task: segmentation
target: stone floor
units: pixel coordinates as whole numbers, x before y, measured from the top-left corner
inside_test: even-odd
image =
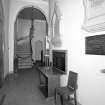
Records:
[[[37,72],[36,68],[31,69],[21,70],[17,75],[13,75],[9,76],[7,80],[5,82],[3,87],[0,91],[1,93],[6,95],[5,99],[4,100],[3,105],[54,105],[54,101],[53,97],[52,99],[48,98],[50,99],[46,99],[39,89],[39,83],[38,70]]]

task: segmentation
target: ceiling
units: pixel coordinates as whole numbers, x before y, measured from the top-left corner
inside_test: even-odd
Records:
[[[46,20],[46,18],[44,14],[39,10],[35,8],[31,7],[27,7],[29,8],[23,8],[25,9],[21,10],[18,16],[18,18],[27,19],[32,19],[33,17],[33,19]]]

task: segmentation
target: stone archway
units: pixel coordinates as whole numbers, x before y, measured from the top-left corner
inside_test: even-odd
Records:
[[[36,34],[36,32],[34,32],[35,23],[34,19],[35,20],[39,20],[37,19],[42,20],[43,20],[42,22],[43,24],[44,22],[43,21],[46,21],[45,24],[47,23],[46,17],[45,16],[41,11],[33,7],[26,7],[20,11],[17,16],[15,24],[14,23],[14,55],[17,55],[15,53],[16,53],[15,49],[16,51],[16,40],[19,40],[16,38],[24,39],[28,37],[31,42],[30,43],[31,47],[33,47],[35,46],[31,46],[34,44],[36,39],[35,40],[36,37],[40,38],[44,41],[45,36],[37,34],[39,35],[35,36],[37,35],[30,35],[32,34]],[[25,24],[25,28],[22,29],[22,27],[17,25],[21,19],[23,22],[23,20],[27,21]],[[42,49],[41,50],[45,49],[42,47],[44,47],[42,43],[41,45]],[[46,32],[48,29],[46,31],[46,27],[45,29],[46,34],[43,35],[47,35],[48,32]],[[37,26],[41,26],[44,24],[40,25],[42,24],[38,25],[38,24],[35,26],[39,27]],[[21,31],[23,31],[23,33],[21,33],[21,36],[19,33]],[[37,56],[40,58],[41,52],[40,50],[40,55]],[[36,53],[32,53],[32,56],[32,57],[36,55],[33,55],[34,54]],[[31,30],[33,27],[33,32],[31,32]],[[26,35],[22,35],[24,34],[24,31]],[[19,27],[21,30],[19,31]],[[32,49],[32,51],[34,51],[33,48]],[[39,24],[41,22],[41,21],[40,20]],[[19,38],[18,35],[18,33],[19,34]],[[32,39],[29,38],[33,37],[32,38]],[[31,59],[35,60],[33,58]],[[32,18],[31,16],[32,14]],[[34,23],[32,23],[33,21]],[[32,42],[33,44],[31,44]],[[36,28],[35,29],[36,31]],[[38,31],[39,33],[39,30]],[[42,37],[44,38],[41,38]]]
[[[10,5],[11,4],[9,15],[10,19],[9,20],[9,72],[13,73],[11,72],[13,72],[13,68],[14,54],[14,24],[16,20],[16,18],[19,12],[20,11],[24,8],[33,6],[34,7],[42,11],[42,12],[45,16],[48,23],[48,3],[43,1],[29,1],[31,2],[26,1],[22,2],[24,1],[20,1],[14,2],[16,1],[12,0],[11,1]]]

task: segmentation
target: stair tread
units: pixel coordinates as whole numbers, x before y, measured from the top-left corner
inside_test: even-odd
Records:
[[[19,44],[18,45],[16,51],[17,55],[19,56],[18,61],[18,68],[31,68],[33,65],[32,57],[31,53],[32,55],[31,50],[30,41],[28,40],[23,42]]]

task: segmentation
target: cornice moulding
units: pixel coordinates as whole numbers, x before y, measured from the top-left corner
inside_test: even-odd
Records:
[[[105,0],[98,1],[94,0],[84,0],[83,2],[84,8],[84,12],[85,16],[84,23],[82,27],[82,29],[86,30],[84,31],[92,32],[96,32],[105,31]]]
[[[85,20],[83,25],[82,28],[83,29],[86,31],[91,32],[96,32],[105,31],[105,14],[97,17],[93,17],[95,18]]]
[[[105,31],[105,22],[104,22],[102,23],[101,23],[93,25],[87,26],[85,25],[81,28],[88,32],[96,32]]]
[[[34,3],[40,3],[47,4],[48,6],[48,1],[46,0],[16,0],[19,1],[27,2]]]

